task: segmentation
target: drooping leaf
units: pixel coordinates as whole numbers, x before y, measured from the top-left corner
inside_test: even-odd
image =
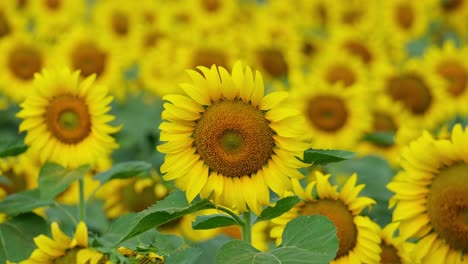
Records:
[[[328,218],[320,215],[314,215],[312,216],[300,216],[294,219],[287,224],[284,230],[282,238],[282,244],[275,249],[269,252],[262,252],[256,249],[246,242],[237,240],[229,242],[222,246],[216,258],[216,263],[221,264],[239,264],[243,263],[260,264],[270,264],[274,263],[283,264],[300,264],[309,263],[314,264],[329,263],[336,255],[338,248],[338,239],[336,235],[336,228]]]
[[[3,201],[0,202],[0,212],[11,216],[15,216],[22,213],[30,212],[35,209],[38,208],[51,205],[54,203],[53,199],[47,198],[41,198],[40,192],[37,188],[33,190],[31,190],[15,193],[6,197]]]
[[[94,178],[98,180],[102,183],[106,182],[113,179],[122,179],[131,177],[135,176],[146,175],[150,175],[150,171],[153,166],[149,163],[141,161],[131,161],[129,162],[125,162],[119,163],[113,166],[110,170],[97,174]]]
[[[192,228],[196,230],[201,230],[210,229],[229,226],[234,225],[241,225],[234,218],[228,215],[224,214],[215,214],[213,215],[205,215],[197,216],[195,221],[192,224]]]
[[[47,199],[53,199],[59,194],[66,190],[73,182],[79,179],[83,178],[89,169],[89,165],[84,165],[77,168],[73,170],[67,169],[57,164],[53,163],[47,163],[41,168],[39,176],[39,188],[41,197]]]
[[[43,218],[33,213],[28,213],[19,215],[1,224],[0,225],[0,263],[6,263],[7,260],[17,262],[27,259],[36,247],[33,240],[34,237],[40,234],[46,234],[48,229],[46,222]]]
[[[277,217],[283,214],[288,211],[301,201],[301,199],[297,196],[288,196],[277,201],[275,205],[273,206],[267,207],[264,209],[256,220],[256,222],[265,221],[267,221]]]
[[[24,140],[21,138],[22,139],[6,140],[0,140],[0,158],[3,158],[11,156],[17,156],[23,153],[27,150],[28,147],[24,144]]]
[[[362,139],[362,140],[367,141],[373,143],[377,145],[386,146],[390,146],[394,144],[394,139],[395,133],[391,132],[373,132],[375,133],[370,133],[365,135]]]
[[[355,153],[353,152],[342,150],[329,150],[313,149],[309,149],[304,152],[304,162],[307,163],[315,165],[325,165],[330,163],[339,162],[345,160],[350,159],[354,157]]]

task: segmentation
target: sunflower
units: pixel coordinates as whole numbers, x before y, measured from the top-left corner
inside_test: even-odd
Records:
[[[255,223],[252,227],[252,246],[253,246],[257,249],[262,251],[266,251],[270,248],[270,244],[274,246],[274,240],[270,237],[270,233],[272,226],[271,222],[269,221],[263,221]]]
[[[468,252],[468,228],[466,218],[468,207],[468,179],[467,175],[468,166],[466,142],[468,142],[468,131],[458,124],[453,127],[450,139],[434,139],[429,133],[425,133],[402,151],[402,159],[401,163],[402,169],[386,187],[396,194],[390,199],[390,206],[395,208],[392,221],[400,223],[400,235],[405,238],[419,238],[414,251],[416,261],[426,263],[430,260],[436,263],[466,263],[463,252]]]
[[[41,162],[50,161],[58,163],[65,167],[76,167],[87,163],[94,164],[98,158],[105,156],[119,146],[109,134],[119,131],[119,127],[113,127],[107,124],[115,118],[107,113],[111,108],[107,105],[112,101],[112,97],[107,95],[107,89],[103,86],[93,85],[94,76],[89,77],[82,81],[79,80],[79,71],[72,72],[65,68],[60,69],[43,70],[41,74],[35,74],[34,89],[30,95],[21,105],[22,109],[16,116],[23,119],[19,128],[20,132],[27,131],[25,142],[40,158]]]
[[[181,95],[167,95],[163,99],[167,101],[164,105],[165,109],[162,114],[163,122],[160,126],[160,141],[167,142],[157,148],[161,152],[166,154],[164,164],[160,167],[166,180],[177,179],[176,184],[186,192],[187,199],[190,203],[199,193],[202,198],[211,196],[215,202],[241,212],[249,209],[259,214],[261,206],[269,204],[269,189],[281,196],[291,187],[289,176],[302,179],[303,175],[296,170],[307,165],[299,161],[308,145],[296,139],[302,134],[301,118],[297,110],[280,104],[287,96],[287,92],[277,92],[264,96],[263,79],[258,71],[254,76],[250,67],[245,67],[239,62],[234,65],[231,76],[225,68],[213,66],[209,69],[205,67],[197,67],[205,76],[189,69],[188,73],[193,80],[193,84],[186,83],[181,85],[188,97]]]
[[[2,1],[0,4],[0,42],[6,38],[18,32],[21,32],[25,30],[26,23],[26,19],[17,11],[13,1]]]
[[[49,63],[49,58],[46,46],[34,39],[33,39],[31,35],[23,34],[15,34],[0,43],[0,53],[4,55],[0,57],[0,70],[2,73],[0,77],[0,88],[9,98],[18,103],[23,101],[31,92],[33,84],[34,74],[40,72],[42,68],[47,66]]]
[[[378,236],[379,226],[367,217],[359,215],[365,207],[369,207],[376,202],[369,197],[358,197],[359,192],[366,186],[363,184],[356,186],[357,177],[356,173],[350,176],[340,191],[337,191],[338,186],[332,186],[329,181],[330,174],[325,175],[317,171],[316,174],[316,181],[312,181],[304,189],[298,180],[293,179],[293,185],[294,193],[302,199],[302,202],[297,205],[287,212],[279,217],[272,220],[272,227],[270,235],[276,239],[276,243],[280,245],[282,234],[287,223],[299,215],[309,215],[320,214],[326,216],[334,223],[337,228],[337,234],[339,242],[339,247],[335,260],[330,263],[334,264],[343,263],[378,263],[381,250],[379,246],[380,241],[380,237]]]
[[[336,27],[343,27],[352,30],[361,32],[365,34],[371,32],[379,18],[379,7],[378,5],[379,1],[369,1],[363,6],[362,1],[356,0],[351,0],[349,1],[337,1],[340,3],[335,5],[331,5],[329,19],[330,20],[329,29],[331,30]]]
[[[441,49],[433,46],[425,53],[424,61],[432,73],[438,75],[447,81],[446,85],[444,87],[452,99],[459,105],[464,105],[468,99],[468,62],[462,58],[468,57],[468,47],[464,47],[459,50],[452,41],[446,41]]]
[[[166,197],[168,193],[168,189],[161,181],[158,175],[154,171],[151,178],[134,177],[127,179],[115,179],[103,185],[96,195],[99,198],[103,199],[105,203],[104,208],[107,216],[112,219],[116,218],[126,213],[133,212],[139,212],[144,210],[151,205],[161,200]]]
[[[380,244],[382,250],[380,256],[380,263],[385,264],[392,264],[396,263],[409,264],[415,263],[410,254],[414,247],[414,243],[407,242],[399,236],[394,235],[396,234],[399,223],[391,223],[386,226],[380,231],[380,236],[382,240],[381,245]]]
[[[342,148],[347,149],[353,147],[365,132],[369,131],[371,124],[371,114],[367,105],[365,90],[361,87],[354,86],[347,88],[343,88],[340,83],[333,85],[329,84],[310,75],[297,74],[293,74],[291,78],[291,97],[293,102],[300,108],[302,115],[306,120],[307,136],[313,140],[312,147],[317,148]]]
[[[223,30],[227,26],[234,22],[234,17],[237,12],[238,8],[238,4],[236,1],[228,0],[183,0],[186,6],[193,12],[194,16],[194,21],[195,27],[199,30]]]
[[[301,1],[296,1],[299,8],[297,8],[297,16],[301,18],[297,21],[300,28],[306,30],[327,28],[330,23],[330,18],[331,10],[333,6],[330,1],[322,0],[299,0]]]
[[[32,253],[28,260],[20,262],[20,264],[32,264],[75,263],[79,264],[90,263],[97,263],[100,261],[105,261],[103,254],[92,249],[88,248],[88,232],[86,224],[83,221],[78,224],[73,238],[71,238],[64,233],[55,221],[51,225],[52,238],[47,237],[46,235],[42,234],[34,238],[34,242],[37,247]]]
[[[429,1],[428,5],[430,9],[435,15],[439,20],[446,24],[455,29],[457,33],[461,35],[466,34],[466,23],[468,16],[468,1],[464,0],[433,0]]]
[[[10,194],[34,188],[37,187],[38,172],[40,168],[40,165],[36,159],[28,152],[15,157],[0,158],[0,178],[4,178],[0,182],[0,200],[1,200]]]

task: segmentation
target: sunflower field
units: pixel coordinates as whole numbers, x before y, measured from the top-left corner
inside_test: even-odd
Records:
[[[468,0],[132,0],[0,0],[0,264],[105,264],[109,263],[168,264],[378,264],[468,264]]]

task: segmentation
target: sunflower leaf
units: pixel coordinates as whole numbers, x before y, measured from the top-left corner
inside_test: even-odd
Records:
[[[205,215],[197,216],[195,221],[192,224],[192,228],[196,230],[201,230],[210,229],[229,226],[234,225],[241,225],[234,218],[228,215],[224,214],[214,214],[212,215]]]
[[[303,162],[315,165],[325,165],[330,163],[339,162],[345,160],[350,159],[354,157],[355,153],[353,152],[342,150],[331,150],[313,149],[309,149],[304,152],[304,158]]]
[[[67,169],[57,164],[53,163],[46,163],[41,169],[39,175],[39,186],[40,194],[41,198],[50,199],[54,198],[59,194],[66,190],[73,182],[79,179],[83,178],[89,169],[89,165],[84,165],[76,169],[72,170]]]
[[[336,255],[338,248],[338,239],[336,235],[336,228],[333,224],[326,216],[314,215],[312,216],[300,216],[294,219],[287,224],[284,230],[282,239],[283,243],[278,247],[269,252],[262,252],[254,248],[248,242],[236,240],[229,242],[222,246],[216,258],[216,263],[231,264],[247,263],[256,264],[301,264],[306,262],[314,264],[329,263]]]
[[[384,146],[390,146],[394,144],[394,138],[395,134],[392,132],[376,132],[367,134],[363,137],[362,136],[362,140],[379,145]]]
[[[0,158],[2,158],[12,156],[17,156],[25,152],[28,148],[24,143],[23,139],[16,139],[12,141],[8,140],[0,140]]]
[[[116,164],[111,169],[101,173],[97,174],[94,178],[98,180],[102,183],[104,183],[113,179],[121,179],[128,178],[139,175],[150,175],[150,171],[153,166],[149,163],[141,161],[131,161],[129,162],[124,162]]]
[[[301,199],[297,196],[288,196],[277,201],[275,205],[273,206],[266,207],[261,213],[256,220],[256,222],[265,221],[267,221],[277,217],[283,214],[288,211],[301,201]]]
[[[0,213],[4,213],[11,216],[15,216],[23,213],[30,212],[35,209],[38,208],[51,205],[54,203],[53,199],[45,199],[41,198],[39,189],[35,189],[31,190],[15,193],[8,196],[2,201],[0,203]]]
[[[119,238],[115,237],[110,241],[114,241],[114,246],[142,233],[148,230],[183,216],[200,210],[214,208],[214,206],[208,199],[200,200],[198,199],[189,204],[184,193],[180,190],[176,190],[171,193],[163,200],[157,202],[145,210],[136,214],[134,217],[125,222],[125,228],[123,232],[121,232]]]
[[[6,222],[0,224],[0,263],[6,263],[7,260],[17,262],[27,259],[36,247],[33,240],[35,236],[46,233],[48,229],[46,222],[43,218],[33,213],[26,213],[10,219]]]

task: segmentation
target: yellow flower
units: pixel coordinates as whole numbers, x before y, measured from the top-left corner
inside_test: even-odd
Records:
[[[6,178],[5,181],[0,182],[0,201],[7,195],[18,192],[30,189],[37,187],[38,171],[39,173],[40,166],[39,162],[29,153],[31,152],[27,152],[16,157],[0,158],[0,175]]]
[[[88,232],[86,224],[84,222],[80,222],[77,227],[73,238],[68,237],[67,235],[60,230],[59,226],[55,221],[51,225],[52,238],[42,234],[34,238],[34,242],[37,247],[32,253],[28,260],[23,261],[19,264],[62,264],[71,263],[84,264],[88,263],[92,264],[96,264],[103,258],[103,254],[92,249],[88,248]]]
[[[50,161],[58,163],[65,167],[76,167],[87,163],[93,164],[101,157],[106,156],[114,149],[119,146],[109,134],[119,131],[119,127],[113,127],[107,124],[115,118],[107,113],[111,108],[107,105],[112,101],[112,97],[107,95],[106,87],[93,85],[94,75],[82,81],[79,80],[79,71],[72,72],[67,69],[43,70],[42,74],[35,75],[34,89],[30,96],[21,104],[22,110],[16,115],[23,120],[19,128],[20,132],[27,131],[25,142],[33,152],[39,155],[41,162]]]
[[[393,215],[393,222],[399,222],[400,236],[407,238],[420,238],[415,247],[414,254],[416,261],[439,263],[466,263],[466,256],[463,261],[463,252],[468,252],[468,231],[466,218],[468,207],[468,154],[466,145],[468,141],[468,130],[464,129],[458,124],[453,127],[450,139],[434,139],[429,133],[425,133],[402,151],[402,169],[386,187],[396,194],[390,199],[390,206],[395,208]]]
[[[373,199],[366,197],[357,197],[365,186],[364,184],[356,185],[357,177],[356,173],[350,176],[340,191],[337,190],[338,186],[332,186],[329,181],[330,174],[324,175],[320,172],[316,170],[316,181],[311,182],[304,189],[301,185],[299,181],[293,179],[293,183],[294,193],[300,197],[303,201],[287,212],[279,217],[272,220],[273,227],[270,234],[275,239],[277,244],[281,244],[281,237],[287,223],[299,215],[311,215],[318,214],[326,216],[333,222],[337,228],[337,234],[339,242],[339,247],[336,258],[331,263],[335,264],[346,263],[378,263],[381,250],[379,246],[380,242],[380,238],[378,234],[379,226],[367,217],[364,217],[359,215],[364,208],[369,207],[376,203]]]
[[[410,254],[414,247],[414,243],[407,242],[399,236],[395,235],[398,227],[398,223],[391,223],[386,226],[380,232],[380,236],[382,240],[381,245],[382,251],[380,255],[380,263],[387,264],[399,263],[406,264],[411,264],[415,262]]]
[[[176,185],[186,192],[187,199],[190,203],[199,193],[202,198],[211,196],[215,202],[239,211],[251,210],[258,214],[261,210],[261,206],[269,204],[269,189],[281,196],[292,187],[289,177],[300,178],[304,176],[296,170],[306,165],[295,157],[302,158],[307,145],[297,139],[302,133],[302,122],[298,111],[281,104],[287,96],[287,92],[277,92],[264,96],[263,79],[258,71],[254,76],[250,67],[244,67],[240,62],[235,64],[231,75],[225,68],[213,66],[209,69],[205,67],[198,67],[204,76],[195,71],[187,71],[194,82],[180,85],[188,95],[167,95],[163,99],[167,101],[161,117],[165,120],[160,126],[160,140],[166,143],[157,147],[159,151],[166,154],[164,164],[160,167],[166,180],[176,179]]]

